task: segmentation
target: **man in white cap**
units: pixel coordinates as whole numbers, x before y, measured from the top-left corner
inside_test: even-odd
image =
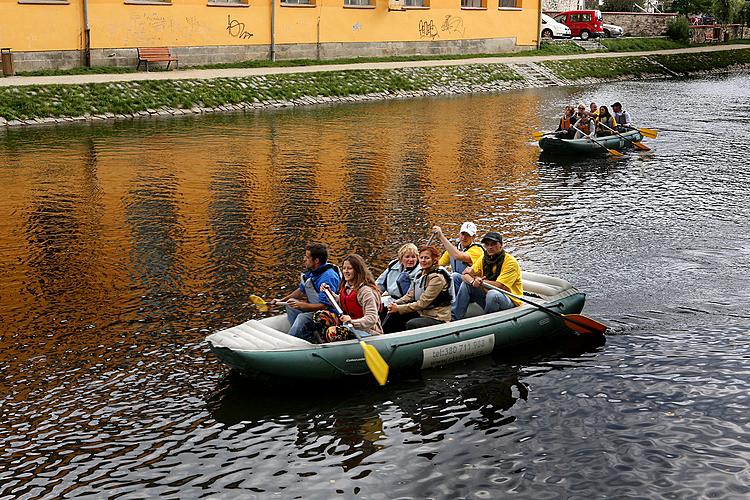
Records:
[[[477,227],[473,222],[467,221],[461,225],[459,233],[459,241],[457,246],[447,239],[439,226],[433,226],[433,232],[439,239],[441,243],[446,250],[439,259],[438,265],[444,267],[450,264],[451,270],[451,275],[455,292],[457,292],[462,282],[462,274],[464,270],[472,266],[474,262],[483,255],[483,248],[473,241],[477,232]]]

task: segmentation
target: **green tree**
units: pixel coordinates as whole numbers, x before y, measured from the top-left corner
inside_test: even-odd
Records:
[[[679,13],[688,16],[692,14],[706,13],[710,11],[714,0],[674,0],[671,5],[670,11]]]
[[[739,19],[738,15],[744,6],[744,0],[713,0],[713,12],[719,22],[723,24],[730,24],[737,19]]]

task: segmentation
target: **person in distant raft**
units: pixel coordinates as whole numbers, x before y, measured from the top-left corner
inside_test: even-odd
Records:
[[[333,290],[338,290],[340,282],[340,275],[336,266],[327,262],[328,258],[328,247],[321,243],[310,243],[306,247],[303,260],[306,270],[301,276],[301,284],[292,293],[281,299],[274,299],[271,304],[278,302],[286,302],[286,311],[290,326],[289,335],[313,342],[316,326],[313,320],[313,313],[322,310],[336,311],[325,294],[321,290],[321,285],[325,283]]]
[[[445,251],[439,259],[438,265],[442,267],[450,265],[453,290],[454,295],[462,283],[461,276],[465,269],[472,266],[474,262],[482,256],[483,252],[482,247],[473,241],[477,231],[477,227],[473,222],[467,221],[460,226],[458,246],[455,245],[443,235],[440,226],[433,226],[433,232],[438,238],[445,249]]]
[[[519,296],[523,296],[523,290],[520,266],[515,258],[504,251],[502,236],[496,232],[488,232],[481,241],[485,248],[483,256],[475,262],[473,266],[465,271],[462,277],[463,281],[457,294],[452,313],[454,320],[464,319],[470,302],[478,303],[484,310],[485,314],[507,309],[520,305],[521,302],[495,290],[486,290],[481,286],[486,283],[510,292]]]
[[[618,131],[622,132],[626,132],[632,128],[631,119],[630,113],[624,110],[620,102],[616,102],[612,104],[612,113],[615,120],[617,124]]]

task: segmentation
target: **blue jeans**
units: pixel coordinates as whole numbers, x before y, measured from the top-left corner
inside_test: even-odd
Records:
[[[286,308],[287,317],[291,326],[289,331],[289,335],[303,339],[309,342],[314,342],[314,329],[315,325],[312,319],[313,312],[303,312],[300,310],[287,305]]]
[[[463,282],[460,287],[456,295],[456,299],[452,308],[452,320],[458,320],[463,319],[466,315],[467,310],[470,303],[474,302],[484,309],[485,314],[496,312],[514,307],[516,305],[504,294],[491,289],[485,294],[483,289],[475,287]]]

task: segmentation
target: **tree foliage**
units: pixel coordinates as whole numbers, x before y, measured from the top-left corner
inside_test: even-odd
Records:
[[[689,22],[686,16],[682,15],[681,14],[667,23],[667,36],[672,40],[683,43],[688,43],[690,38],[689,27]]]
[[[693,14],[700,14],[709,12],[712,8],[713,0],[674,0],[671,5],[670,11],[677,12],[686,16]]]
[[[739,14],[745,5],[744,0],[713,0],[713,12],[719,22],[723,24],[730,24],[739,19]]]

